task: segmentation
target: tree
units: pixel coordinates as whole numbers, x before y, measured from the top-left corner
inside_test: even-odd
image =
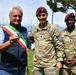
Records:
[[[67,9],[74,9],[75,11],[75,15],[76,13],[76,0],[46,0],[47,5],[51,8],[53,12],[60,12],[58,11],[65,13],[69,10]]]

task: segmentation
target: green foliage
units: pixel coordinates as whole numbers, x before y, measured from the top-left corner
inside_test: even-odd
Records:
[[[54,11],[52,12],[60,12],[58,11],[65,13],[69,10],[67,9],[72,9],[76,10],[76,0],[46,0],[47,5]]]

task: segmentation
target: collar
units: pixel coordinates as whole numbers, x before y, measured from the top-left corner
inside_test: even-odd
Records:
[[[10,25],[17,29],[18,30],[22,29],[21,28],[21,24],[17,26],[18,25],[16,25],[11,22],[10,21]]]
[[[39,24],[36,28],[39,30],[47,30],[49,25],[48,20],[47,23],[45,27],[43,27]]]

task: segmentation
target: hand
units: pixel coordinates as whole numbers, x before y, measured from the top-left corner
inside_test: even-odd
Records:
[[[76,59],[72,58],[74,59],[66,59],[65,62],[67,65],[72,66],[76,64]]]
[[[56,66],[56,70],[60,70],[62,67],[62,63],[60,62],[58,62]]]
[[[11,36],[9,37],[10,43],[14,44],[15,43],[16,43],[19,38],[18,36]]]

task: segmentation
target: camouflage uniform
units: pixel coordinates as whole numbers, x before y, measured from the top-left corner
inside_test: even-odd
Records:
[[[34,69],[36,69],[33,71],[38,70],[39,67],[44,68],[45,71],[47,74],[44,75],[55,75],[55,66],[58,60],[59,61],[63,61],[64,54],[63,50],[64,50],[63,44],[62,43],[60,38],[59,40],[60,34],[60,32],[55,25],[53,25],[48,22],[46,26],[44,28],[40,28],[39,25],[38,25],[31,30],[30,36],[33,36],[34,37],[35,45],[34,61],[34,67],[35,65]],[[40,75],[40,73],[38,74],[37,72],[37,75]],[[48,67],[48,71],[46,70],[45,69],[47,69]],[[56,59],[57,57],[57,61]],[[53,70],[53,74],[52,72]]]
[[[66,29],[62,31],[61,32],[64,43],[65,47],[65,51],[66,57],[65,59],[71,58],[72,60],[74,56],[76,61],[76,28],[70,33],[66,30],[68,29]],[[76,64],[72,66],[67,65],[69,64],[64,64],[66,65],[63,65],[63,71],[64,75],[76,75]],[[61,75],[62,75],[62,74],[61,73]]]

